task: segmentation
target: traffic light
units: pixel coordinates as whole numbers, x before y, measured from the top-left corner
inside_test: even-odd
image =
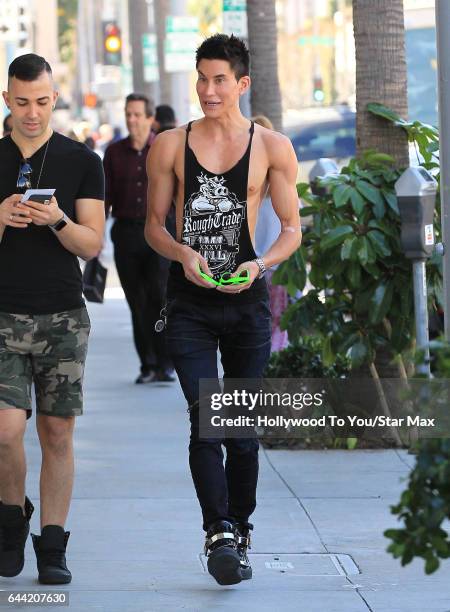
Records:
[[[320,77],[314,77],[313,86],[313,98],[315,102],[319,102],[320,103],[324,101],[324,95],[322,78]]]
[[[122,59],[122,55],[121,51],[122,47],[121,31],[115,22],[109,21],[103,23],[103,63],[106,65],[113,65],[117,66],[121,65]]]

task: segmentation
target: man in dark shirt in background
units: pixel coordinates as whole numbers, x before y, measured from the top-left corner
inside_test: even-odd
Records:
[[[146,242],[144,236],[147,190],[146,159],[149,149],[154,138],[151,129],[154,118],[153,104],[145,95],[131,94],[126,98],[125,115],[129,136],[107,147],[103,161],[106,179],[106,214],[110,211],[115,220],[110,234],[113,242],[116,268],[131,312],[134,341],[140,361],[140,373],[135,382],[139,384],[157,381],[173,381],[172,367],[166,351],[164,332],[156,333],[154,326],[164,305],[169,262],[157,254]]]

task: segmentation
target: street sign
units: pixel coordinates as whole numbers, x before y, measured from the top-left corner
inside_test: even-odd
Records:
[[[197,17],[175,16],[169,16],[166,20],[165,57],[165,68],[166,72],[180,72],[195,70],[195,52],[198,45],[199,29],[199,21]]]
[[[241,38],[247,38],[248,34],[247,23],[246,0],[223,0],[223,25],[222,32],[228,35],[233,34]]]
[[[143,70],[144,82],[155,82],[159,80],[158,58],[157,53],[157,36],[153,32],[148,34],[143,34],[142,37]]]

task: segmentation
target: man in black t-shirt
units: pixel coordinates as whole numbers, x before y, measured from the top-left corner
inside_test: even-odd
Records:
[[[0,576],[12,577],[20,573],[24,563],[24,549],[33,507],[25,492],[26,469],[23,439],[27,419],[31,416],[31,384],[36,385],[37,427],[43,457],[40,481],[41,536],[32,535],[41,584],[70,583],[71,574],[66,565],[65,553],[69,532],[64,531],[73,485],[73,432],[75,416],[82,414],[82,382],[90,324],[82,296],[81,273],[77,257],[89,260],[101,250],[104,227],[104,178],[100,158],[81,144],[52,131],[49,122],[58,95],[54,88],[50,66],[45,59],[34,54],[19,56],[11,63],[8,73],[8,90],[2,94],[12,116],[12,134],[0,140],[0,324]],[[22,192],[31,189],[55,189],[54,195],[43,203],[31,200],[21,204]]]

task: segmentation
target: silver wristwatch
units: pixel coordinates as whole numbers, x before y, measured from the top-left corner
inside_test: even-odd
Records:
[[[264,263],[263,259],[258,257],[253,260],[258,266],[259,270],[259,274],[258,274],[257,278],[262,278],[264,275],[266,271],[266,267]]]

